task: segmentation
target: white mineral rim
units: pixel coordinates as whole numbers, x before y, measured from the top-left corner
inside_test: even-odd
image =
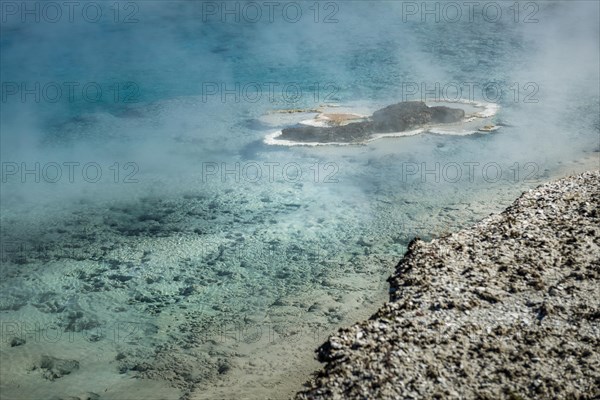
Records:
[[[278,139],[282,134],[282,130],[275,131],[265,135],[263,142],[268,145],[287,146],[334,146],[363,145],[379,139],[412,136],[424,133],[428,133],[440,135],[463,136],[490,133],[500,129],[491,120],[498,113],[500,106],[495,103],[460,100],[458,101],[428,101],[429,104],[452,106],[462,105],[468,107],[461,107],[465,112],[465,118],[459,123],[429,125],[414,130],[398,132],[373,134],[368,140],[361,142],[302,142]],[[360,120],[367,117],[361,114],[337,112],[333,115],[344,116],[342,122],[332,123],[331,113],[322,110],[310,119],[304,119],[297,122],[299,124],[318,127],[326,127],[338,125],[342,125]],[[308,110],[301,114],[314,113],[314,110]]]

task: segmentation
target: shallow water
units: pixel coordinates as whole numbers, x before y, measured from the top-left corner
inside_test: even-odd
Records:
[[[2,398],[12,399],[66,397],[92,392],[105,399],[160,398],[289,398],[317,367],[312,350],[338,327],[369,316],[387,297],[387,279],[413,237],[432,238],[463,227],[509,205],[521,192],[551,178],[599,165],[598,4],[581,2],[539,4],[536,23],[523,22],[532,11],[523,9],[516,23],[507,2],[499,21],[422,22],[419,15],[403,16],[402,2],[358,2],[319,4],[318,23],[310,3],[298,3],[305,15],[296,24],[282,17],[252,23],[215,16],[199,2],[118,3],[119,14],[105,4],[105,18],[94,24],[82,18],[50,24],[7,15],[1,31],[2,120],[1,261],[0,299]],[[272,114],[277,110],[315,109],[325,104],[361,114],[401,100],[446,95],[467,81],[489,89],[460,100],[494,101],[493,88],[503,90],[493,122],[503,125],[497,132],[462,136],[427,134],[377,140],[361,146],[282,147],[264,144],[264,136],[296,121],[298,113]],[[40,361],[43,355],[78,361],[80,367],[53,379]],[[51,82],[103,88],[101,98],[77,90],[52,103]],[[21,88],[34,88],[40,83],[39,100]],[[335,10],[336,23],[322,23]],[[132,12],[138,22],[123,22]]]

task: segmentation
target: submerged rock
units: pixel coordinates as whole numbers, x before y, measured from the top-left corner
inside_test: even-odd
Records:
[[[429,107],[423,102],[414,101],[412,102],[403,102],[391,105],[379,110],[375,111],[371,117],[363,121],[349,123],[345,125],[322,127],[303,125],[283,129],[278,139],[300,142],[312,142],[327,143],[331,142],[346,143],[367,141],[373,134],[400,132],[418,128],[428,124],[440,124],[460,122],[465,116],[464,110],[441,106]]]
[[[79,369],[79,362],[75,360],[71,360],[61,359],[55,357],[44,355],[41,361],[40,368],[44,370],[44,378],[52,381],[54,380],[70,374],[75,371]]]
[[[357,122],[348,124],[343,126],[325,127],[319,127],[304,125],[299,125],[295,127],[283,129],[281,135],[277,139],[299,142],[307,142],[330,143],[340,142],[344,143],[361,142],[369,139],[373,131],[371,122],[367,121],[365,122]]]

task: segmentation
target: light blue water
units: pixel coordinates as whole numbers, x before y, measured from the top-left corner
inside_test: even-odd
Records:
[[[440,23],[409,13],[402,2],[295,3],[304,15],[294,24],[275,11],[272,23],[266,14],[256,23],[206,13],[206,5],[221,7],[223,3],[159,2],[102,3],[103,18],[93,24],[81,17],[56,23],[26,19],[4,7],[0,40],[2,200],[2,357],[17,366],[2,383],[6,398],[47,398],[93,392],[104,398],[152,398],[151,390],[157,398],[240,396],[258,398],[293,392],[308,375],[312,349],[337,327],[369,315],[386,296],[386,279],[413,236],[429,238],[466,225],[508,205],[520,192],[554,176],[584,168],[579,161],[599,154],[598,4],[590,2],[521,3],[517,17],[512,3],[502,3],[502,17],[491,23],[480,13],[450,23],[451,14],[440,14]],[[456,85],[464,88],[475,86],[473,94],[462,93],[461,100],[494,101],[502,107],[493,121],[506,125],[496,134],[458,137],[431,135],[381,140],[365,146],[306,148],[270,147],[262,143],[263,136],[294,121],[294,114],[272,114],[274,110],[319,108],[323,103],[372,110],[401,100],[451,96]],[[51,382],[42,376],[38,358],[45,354],[80,361],[80,370]],[[64,335],[54,342],[12,329],[37,323],[54,327]],[[96,183],[93,169],[83,176],[80,168],[92,162],[103,172]],[[23,336],[27,343],[11,347],[11,338]],[[55,85],[61,86],[62,95],[53,103]],[[56,163],[63,174],[54,180]],[[137,22],[123,23],[129,13]],[[66,162],[75,167],[72,180]]]

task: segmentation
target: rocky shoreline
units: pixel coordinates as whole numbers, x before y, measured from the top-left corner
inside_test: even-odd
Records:
[[[426,243],[418,239],[412,241],[403,259],[390,279],[390,301],[368,320],[340,330],[318,349],[318,358],[326,367],[295,397],[299,399],[394,398],[456,398],[511,399],[547,398],[590,399],[600,396],[600,184],[600,171],[593,171],[551,182],[525,193],[501,214],[491,216],[472,227]]]

